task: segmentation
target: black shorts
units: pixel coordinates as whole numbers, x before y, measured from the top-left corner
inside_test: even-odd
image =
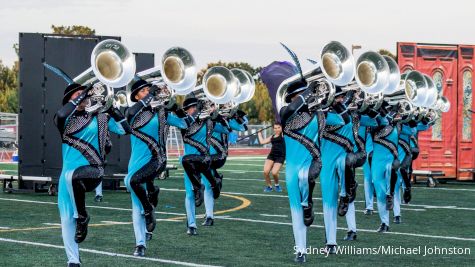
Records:
[[[267,157],[268,160],[271,160],[275,162],[273,163],[279,163],[283,164],[285,160],[285,155],[276,155],[272,153],[270,153]]]

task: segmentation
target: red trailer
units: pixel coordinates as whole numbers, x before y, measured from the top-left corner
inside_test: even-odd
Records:
[[[472,178],[472,174],[475,169],[475,151],[472,132],[474,124],[471,112],[467,111],[473,107],[472,88],[473,82],[474,46],[409,43],[401,42],[397,44],[399,65],[402,72],[415,69],[432,77],[437,88],[451,102],[451,108],[449,112],[443,113],[442,118],[429,130],[419,134],[420,157],[414,162],[414,169],[423,170],[442,170],[446,176],[462,179]]]

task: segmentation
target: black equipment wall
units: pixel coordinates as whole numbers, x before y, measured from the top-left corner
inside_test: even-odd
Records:
[[[36,33],[20,33],[19,37],[20,59],[20,88],[19,97],[20,103],[19,126],[19,175],[30,176],[51,176],[56,178],[60,175],[62,164],[60,135],[53,121],[54,114],[60,108],[64,90],[67,85],[65,81],[50,71],[44,69],[42,63],[46,62],[65,71],[70,77],[74,77],[90,67],[90,55],[95,45],[104,39],[116,39],[120,41],[120,37],[100,36],[74,36]],[[107,157],[106,174],[119,173],[126,173],[130,152],[130,144],[129,137],[118,137],[111,133],[113,146],[111,152]],[[154,66],[154,55],[149,53],[136,53],[137,72]]]

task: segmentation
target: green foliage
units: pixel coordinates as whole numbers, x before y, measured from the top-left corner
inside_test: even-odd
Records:
[[[54,34],[58,34],[75,35],[95,35],[96,31],[87,26],[77,25],[69,26],[65,26],[61,25],[61,26],[52,25],[51,28]]]
[[[18,113],[18,63],[16,62],[12,69],[5,65],[4,66],[0,59],[0,112]]]

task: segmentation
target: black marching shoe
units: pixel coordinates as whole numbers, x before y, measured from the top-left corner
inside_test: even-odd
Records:
[[[396,224],[400,224],[402,222],[401,217],[402,216],[395,216],[393,222]]]
[[[160,188],[158,186],[154,186],[155,190],[148,195],[149,202],[155,207],[157,207],[158,203],[158,196],[160,192]]]
[[[75,243],[80,243],[84,241],[87,235],[88,229],[88,224],[90,220],[90,217],[88,216],[85,218],[81,216],[82,217],[77,218],[76,221],[76,222]]]
[[[355,184],[350,188],[349,199],[349,203],[351,203],[355,200],[357,191],[358,184],[356,181]]]
[[[153,236],[153,233],[151,232],[147,232],[146,235],[146,241],[151,241]]]
[[[204,198],[203,194],[204,190],[204,185],[200,185],[202,186],[198,189],[194,189],[195,202],[195,206],[198,207],[202,205]]]
[[[140,257],[144,257],[145,255],[145,248],[146,250],[145,246],[141,245],[140,245],[136,247],[134,252],[133,255],[134,256]]]
[[[348,210],[349,206],[349,198],[348,196],[342,197],[340,196],[339,200],[338,209],[338,215],[341,216],[345,216]]]
[[[299,251],[296,255],[296,256],[294,260],[297,263],[305,263],[306,261],[306,254],[304,254],[300,252]]]
[[[103,198],[103,196],[101,195],[96,195],[94,199],[95,202],[102,202]]]
[[[336,254],[336,245],[326,245],[325,250],[328,254]]]
[[[313,223],[314,219],[313,204],[311,203],[309,203],[307,207],[303,207],[303,213],[304,225],[308,227],[309,226]]]
[[[80,267],[81,266],[80,263],[68,263],[68,267]]]
[[[350,230],[350,231],[347,232],[347,236],[343,239],[346,241],[353,241],[357,239],[357,233]]]
[[[377,232],[382,233],[388,232],[389,230],[389,226],[384,223],[382,223],[377,231]]]
[[[386,195],[386,210],[392,210],[394,206],[394,199],[393,195]]]
[[[209,217],[205,218],[207,219],[201,224],[204,226],[213,226],[214,224],[214,219]]]
[[[366,215],[372,215],[373,214],[373,210],[367,209],[366,209],[364,213]]]
[[[408,204],[411,200],[411,188],[406,188],[404,189],[403,198],[404,204]]]
[[[146,226],[147,233],[148,232],[153,232],[156,226],[156,222],[155,209],[150,210],[152,211],[146,212],[144,214]]]
[[[195,227],[188,227],[187,234],[191,236],[198,235],[197,230]]]

